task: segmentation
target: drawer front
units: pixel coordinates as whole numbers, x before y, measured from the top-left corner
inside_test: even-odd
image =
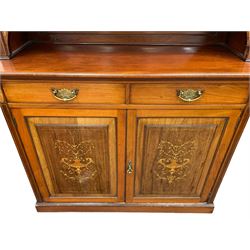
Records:
[[[229,82],[231,83],[223,82],[219,83],[203,82],[193,82],[187,81],[187,83],[181,82],[162,84],[157,83],[153,84],[132,84],[131,87],[130,102],[133,104],[184,104],[188,103],[197,104],[242,104],[247,102],[248,96],[248,85],[246,81],[241,83],[237,82]]]
[[[55,81],[47,82],[42,82],[8,81],[3,84],[4,91],[8,102],[15,103],[66,103],[64,102],[73,103],[92,103],[121,104],[125,102],[125,88],[124,84],[104,83],[97,84],[88,82],[89,83],[73,82],[53,82]],[[59,100],[66,96],[66,101]],[[51,91],[54,90],[54,93]]]

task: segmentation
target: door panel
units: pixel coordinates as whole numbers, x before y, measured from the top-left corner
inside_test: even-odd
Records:
[[[76,117],[70,110],[65,111],[58,110],[57,116],[54,116],[55,110],[22,110],[13,112],[18,120],[18,126],[21,136],[25,138],[29,134],[30,140],[25,146],[30,159],[34,158],[33,154],[37,155],[36,164],[33,162],[33,167],[37,173],[41,172],[42,178],[37,174],[38,181],[45,182],[48,194],[44,194],[44,199],[49,198],[50,201],[76,201],[105,202],[123,200],[124,186],[124,136],[125,132],[123,119],[125,115],[123,111],[94,111],[90,113],[86,110],[79,110]],[[119,140],[117,137],[118,132]]]
[[[135,192],[136,195],[162,195],[166,194],[170,196],[182,195],[183,196],[199,196],[202,183],[199,183],[203,169],[207,173],[208,168],[211,163],[212,157],[221,134],[225,120],[224,118],[217,119],[213,118],[205,118],[201,119],[197,118],[170,118],[166,119],[162,118],[157,119],[143,118],[138,120],[138,145],[137,166],[136,173],[139,177],[141,181],[136,181]]]
[[[219,168],[221,161],[220,157],[229,144],[231,138],[240,112],[238,111],[217,111],[201,110],[191,111],[193,110],[145,111],[130,111],[128,125],[130,129],[128,133],[128,159],[131,159],[134,166],[134,170],[131,174],[127,174],[127,201],[140,202],[164,202],[168,201],[177,202],[200,202],[202,199],[207,200],[207,193],[204,193],[204,186],[209,185],[209,173]]]

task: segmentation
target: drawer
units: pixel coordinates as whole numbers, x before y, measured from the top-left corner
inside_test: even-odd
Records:
[[[248,96],[248,85],[247,81],[237,82],[223,82],[215,83],[207,81],[201,81],[203,82],[195,81],[190,82],[188,80],[184,82],[159,83],[150,83],[142,84],[136,83],[131,85],[130,103],[135,104],[201,104],[242,104],[247,102]],[[191,96],[195,101],[185,101],[180,98],[187,99]],[[179,93],[180,97],[177,96]]]
[[[113,104],[121,104],[125,102],[125,88],[124,84],[108,83],[79,82],[53,81],[49,82],[35,81],[31,82],[23,81],[7,81],[3,83],[3,88],[8,102],[15,103],[64,103],[67,101],[59,100],[66,96],[68,103],[92,103],[96,104],[100,103]],[[52,88],[55,91],[52,94]]]

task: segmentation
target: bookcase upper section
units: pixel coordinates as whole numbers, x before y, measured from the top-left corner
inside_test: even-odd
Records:
[[[34,43],[70,44],[92,44],[123,45],[188,45],[193,46],[216,45],[226,46],[230,51],[238,56],[243,60],[246,61],[250,60],[250,32],[0,32],[0,59],[10,59],[16,55],[24,48]]]

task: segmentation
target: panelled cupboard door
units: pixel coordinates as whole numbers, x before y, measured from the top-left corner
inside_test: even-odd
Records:
[[[179,202],[183,203],[188,202],[206,202],[226,152],[238,121],[241,111],[239,110],[132,110],[128,112],[128,126],[127,141],[128,145],[127,154],[127,166],[126,201],[131,202]]]
[[[44,201],[51,202],[110,202],[123,201],[124,187],[124,171],[125,161],[124,157],[125,145],[125,112],[114,110],[92,110],[32,109],[13,109],[12,112],[17,122],[18,129],[21,137],[34,174]]]

